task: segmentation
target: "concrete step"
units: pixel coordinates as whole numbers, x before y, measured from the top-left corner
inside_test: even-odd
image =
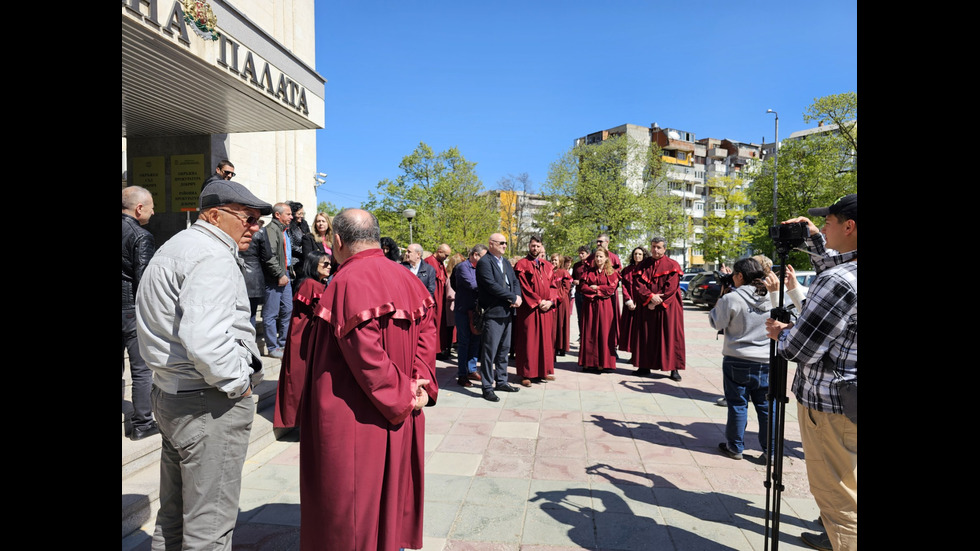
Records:
[[[159,508],[159,466],[161,450],[161,435],[154,435],[135,442],[126,437],[128,421],[133,409],[129,400],[129,381],[123,381],[126,388],[124,394],[122,456],[122,538],[126,538],[154,519]],[[256,403],[256,413],[253,423],[246,460],[261,451],[276,440],[273,424],[274,409],[281,361],[273,358],[263,357],[264,380],[254,389],[251,398]]]

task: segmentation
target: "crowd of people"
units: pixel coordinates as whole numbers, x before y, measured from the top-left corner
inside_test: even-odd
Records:
[[[629,353],[634,376],[648,377],[657,370],[678,383],[686,366],[683,304],[679,284],[683,269],[666,254],[666,239],[658,236],[632,250],[624,266],[604,233],[577,251],[578,259],[547,251],[540,235],[529,237],[525,255],[509,257],[507,237],[499,232],[459,253],[443,242],[430,255],[419,242],[401,248],[393,238],[382,237],[376,216],[360,209],[346,209],[333,217],[319,211],[308,225],[303,205],[292,200],[268,204],[234,181],[234,165],[223,160],[202,187],[198,220],[156,250],[152,235],[142,228],[153,214],[152,194],[136,185],[123,189],[123,348],[128,352],[133,382],[132,439],[162,434],[160,505],[153,547],[192,547],[200,542],[230,550],[240,491],[240,477],[256,405],[248,398],[263,376],[261,342],[267,356],[281,359],[273,426],[299,429],[301,442],[301,538],[304,548],[371,549],[421,548],[425,409],[437,402],[436,359],[456,363],[456,384],[479,388],[483,400],[500,402],[499,392],[515,392],[556,380],[555,360],[570,351],[572,305],[578,312],[578,367],[597,374],[615,371],[620,352]],[[779,354],[802,364],[793,383],[801,422],[805,454],[823,459],[808,475],[828,534],[811,534],[807,543],[818,548],[856,549],[856,234],[856,199],[810,212],[827,218],[827,246],[854,252],[828,254],[821,234],[808,219],[808,244],[833,280],[817,278],[807,298],[798,293],[790,266],[784,285],[799,314],[795,325],[776,322],[768,316],[779,283],[766,257],[738,259],[731,269],[732,283],[709,314],[711,326],[724,333],[722,370],[728,419],[720,454],[741,460],[749,401],[759,417],[758,441],[765,457],[772,425],[767,413],[770,338]],[[517,379],[509,381],[508,366],[513,359]]]

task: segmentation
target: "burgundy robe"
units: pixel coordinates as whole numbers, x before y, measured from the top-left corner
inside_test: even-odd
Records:
[[[438,346],[440,351],[449,349],[452,345],[452,328],[447,326],[445,312],[445,302],[447,282],[447,274],[444,264],[440,262],[432,255],[423,260],[433,267],[436,278],[434,295],[436,307],[436,316],[439,321],[438,326]]]
[[[614,308],[618,283],[620,278],[619,273],[615,271],[609,276],[590,266],[583,274],[581,289],[585,303],[582,337],[578,364],[587,367],[597,367],[605,369],[614,369],[616,363],[617,329]],[[592,289],[590,285],[596,285],[599,289]]]
[[[570,342],[570,318],[572,311],[572,303],[570,293],[572,277],[567,270],[559,268],[554,271],[554,277],[557,293],[556,298],[555,325],[555,350],[569,351]]]
[[[576,296],[581,296],[581,278],[585,271],[591,265],[587,260],[580,260],[573,264],[571,273],[573,281],[579,281],[579,283],[574,285],[574,288]],[[584,302],[581,310],[577,311],[577,323],[579,331],[579,339],[580,341],[583,328],[584,314]]]
[[[310,320],[313,314],[313,310],[325,288],[324,284],[312,278],[305,278],[294,294],[292,314],[289,326],[289,332],[280,369],[274,415],[274,428],[284,428],[296,426],[298,412],[307,376],[307,364],[308,342],[310,330]]]
[[[550,262],[526,257],[516,263],[514,270],[521,287],[522,303],[517,309],[516,360],[517,375],[521,378],[542,378],[554,372],[554,307],[543,313],[537,306],[545,299],[554,303],[557,293],[556,283],[553,277],[553,266]]]
[[[434,301],[416,275],[385,258],[381,249],[368,249],[348,258],[338,269],[314,311],[309,348],[308,378],[301,406],[300,486],[301,496],[301,550],[390,551],[404,547],[418,549],[422,547],[423,512],[424,414],[413,409],[416,378],[428,379],[429,406],[434,404],[439,392],[434,370],[437,341]]]
[[[686,356],[683,313],[683,304],[679,290],[679,282],[683,272],[678,263],[666,256],[659,259],[649,258],[640,263],[633,301],[637,304],[635,324],[636,340],[633,350],[632,365],[640,369],[670,371],[686,368]],[[647,307],[653,294],[662,295],[663,302],[651,310]]]
[[[635,345],[634,325],[638,310],[630,310],[626,304],[629,300],[633,300],[636,304],[635,292],[636,280],[638,273],[638,264],[629,264],[621,273],[623,306],[619,322],[619,336],[618,349],[630,353]]]

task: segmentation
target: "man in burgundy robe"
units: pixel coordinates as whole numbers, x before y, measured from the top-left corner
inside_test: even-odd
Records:
[[[446,295],[447,275],[444,263],[451,253],[451,249],[448,244],[443,243],[439,246],[434,254],[422,259],[434,268],[436,278],[434,298],[436,305],[436,314],[439,321],[438,329],[439,341],[439,351],[436,358],[443,361],[449,361],[452,344],[452,328],[448,326],[444,312]]]
[[[401,548],[422,548],[423,511],[424,417],[421,407],[435,404],[438,392],[434,369],[437,340],[434,301],[417,276],[390,262],[381,250],[378,221],[370,212],[348,208],[334,218],[333,255],[340,265],[315,308],[309,343],[308,377],[300,407],[301,446],[300,450],[301,550],[389,551]]]
[[[670,372],[670,379],[677,381],[682,380],[679,371],[686,368],[686,356],[682,299],[679,290],[679,283],[683,271],[678,263],[666,256],[665,238],[655,236],[651,241],[650,256],[638,268],[633,299],[638,313],[634,323],[636,335],[636,345],[633,350],[632,365],[638,368],[633,374],[647,377],[653,369]]]
[[[557,286],[553,276],[554,269],[552,264],[540,257],[545,250],[539,236],[531,236],[528,247],[529,251],[527,256],[519,260],[514,267],[524,300],[517,310],[516,361],[517,374],[523,386],[531,386],[531,381],[540,382],[545,381],[545,377],[554,371],[554,314],[551,310],[557,297]]]

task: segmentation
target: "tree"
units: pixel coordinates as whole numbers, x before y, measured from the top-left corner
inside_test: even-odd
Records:
[[[809,106],[804,113],[804,121],[808,123],[812,122],[833,124],[838,126],[837,131],[848,144],[853,152],[853,157],[857,155],[857,92],[847,92],[842,94],[836,94],[814,99],[814,103]]]
[[[402,214],[409,207],[417,211],[411,227],[412,240],[433,251],[440,243],[447,243],[455,250],[464,250],[476,243],[483,243],[489,234],[497,231],[499,224],[494,197],[484,192],[482,184],[474,171],[475,163],[467,161],[455,147],[436,154],[424,141],[398,165],[402,172],[394,181],[386,178],[378,183],[376,192],[369,192],[364,208],[375,214],[379,220],[382,236],[392,237],[402,248],[409,243],[409,224]]]
[[[328,201],[320,201],[317,206],[317,212],[322,212],[332,217],[339,213],[342,209],[342,207],[339,207]]]
[[[594,144],[574,146],[551,165],[543,194],[548,206],[538,212],[536,220],[552,250],[574,251],[577,247],[593,242],[598,233],[608,233],[613,250],[623,250],[624,246],[643,241],[654,233],[663,234],[669,239],[677,234],[677,222],[681,220],[678,202],[667,194],[659,148],[655,145],[646,147],[622,134]]]
[[[775,249],[768,231],[774,220],[778,222],[797,216],[808,216],[807,208],[829,205],[842,196],[857,191],[856,153],[857,139],[856,124],[828,131],[809,134],[799,139],[787,140],[778,146],[778,177],[776,181],[778,211],[773,218],[774,156],[766,158],[760,173],[753,181],[749,194],[758,213],[757,223],[751,228],[753,248],[771,255]],[[841,118],[856,115],[856,94],[851,93],[817,99],[806,111],[805,120],[831,120],[831,116]],[[803,252],[792,252],[787,261],[799,270],[810,267],[809,257]],[[819,225],[821,220],[814,220]]]
[[[712,260],[717,264],[737,258],[743,254],[750,239],[747,229],[746,218],[754,217],[757,213],[748,207],[752,203],[743,189],[744,181],[740,178],[725,176],[710,179],[707,184],[710,191],[710,201],[714,204],[709,204],[706,208],[704,220],[704,232],[702,238],[702,247],[704,258]]]

